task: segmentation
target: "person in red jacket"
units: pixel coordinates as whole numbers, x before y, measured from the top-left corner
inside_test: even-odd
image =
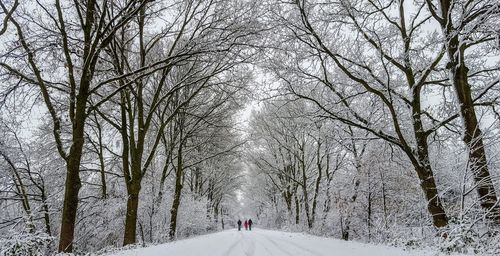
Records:
[[[244,223],[245,230],[248,230],[248,223],[246,219]]]

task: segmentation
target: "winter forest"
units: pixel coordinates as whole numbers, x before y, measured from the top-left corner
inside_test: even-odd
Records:
[[[436,254],[470,253],[484,255],[499,255],[500,247],[500,0],[65,0],[0,0],[0,255],[98,255],[112,251],[165,243],[236,228],[236,220],[252,218],[255,228],[305,233],[325,237],[411,249],[425,248]]]

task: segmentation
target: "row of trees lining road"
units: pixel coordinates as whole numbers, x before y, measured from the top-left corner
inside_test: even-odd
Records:
[[[477,245],[480,235],[495,233],[499,226],[500,207],[495,186],[498,179],[498,131],[499,63],[498,27],[500,4],[487,1],[312,1],[296,0],[287,2],[267,1],[268,11],[263,18],[275,29],[268,35],[266,60],[260,62],[268,84],[264,102],[254,114],[252,128],[254,145],[250,160],[257,181],[267,184],[263,190],[247,189],[254,195],[250,199],[258,209],[257,213],[267,217],[270,225],[277,227],[292,226],[323,233],[325,224],[337,226],[339,236],[347,240],[355,233],[358,238],[370,240],[377,233],[379,241],[399,238],[393,228],[403,232],[402,226],[412,229],[428,226],[425,220],[430,219],[433,227],[431,234],[438,233],[456,246],[460,243]],[[426,205],[426,214],[414,206]],[[420,203],[408,206],[407,200]],[[403,195],[409,199],[401,201]]]
[[[250,47],[259,29],[251,14],[255,7],[242,1],[152,1],[148,0],[98,1],[0,1],[3,12],[1,58],[0,62],[2,81],[2,166],[2,202],[2,229],[25,227],[30,234],[42,231],[40,216],[44,216],[44,229],[48,236],[59,235],[58,252],[75,252],[75,243],[81,250],[98,249],[109,244],[113,237],[123,233],[123,245],[136,244],[138,235],[145,242],[155,242],[155,236],[167,229],[171,240],[176,237],[181,198],[192,194],[194,202],[206,202],[206,211],[215,213],[210,217],[217,222],[221,217],[221,209],[232,203],[239,179],[236,163],[227,157],[236,157],[241,142],[234,128],[236,111],[240,108],[250,76],[247,66],[255,53]],[[109,220],[114,217],[125,219],[123,228],[109,226],[108,237],[97,236],[94,242],[84,242],[86,237],[99,230],[92,219]],[[196,189],[188,192],[182,187],[192,175],[197,180]],[[154,226],[156,220],[168,217],[170,222],[161,227]],[[114,203],[122,205],[122,198],[126,199],[126,210],[116,206],[107,210]],[[165,203],[165,191],[172,199],[169,211]],[[150,208],[141,212],[142,204],[150,204]],[[144,185],[152,194],[143,195]]]
[[[444,251],[466,251],[471,247],[478,253],[497,253],[500,227],[500,204],[498,200],[500,136],[500,58],[500,3],[484,0],[292,0],[288,1],[218,0],[0,0],[0,249],[15,255],[22,249],[34,255],[62,253],[84,254],[114,247],[163,242],[231,227],[237,218],[251,218],[261,227],[303,231],[340,238],[407,246],[437,246]]]

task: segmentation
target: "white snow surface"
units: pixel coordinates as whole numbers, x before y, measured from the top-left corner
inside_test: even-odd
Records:
[[[424,251],[407,251],[399,248],[395,248],[381,245],[373,245],[350,241],[346,241],[330,238],[320,237],[298,233],[294,233],[257,229],[250,231],[245,231],[229,230],[159,245],[142,248],[127,250],[108,254],[108,256],[225,256],[266,256],[270,255],[275,256],[417,256],[438,255],[434,252]]]

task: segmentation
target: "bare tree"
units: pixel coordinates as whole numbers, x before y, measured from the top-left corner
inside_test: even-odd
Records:
[[[174,119],[175,130],[178,131],[175,156],[175,172],[173,201],[170,210],[169,240],[175,239],[177,228],[178,211],[180,207],[184,184],[190,184],[190,190],[200,197],[205,196],[211,205],[207,206],[207,213],[213,210],[214,219],[217,220],[223,197],[233,190],[239,176],[226,175],[233,173],[220,170],[203,174],[201,172],[207,169],[204,164],[226,157],[230,155],[234,156],[236,150],[245,143],[230,139],[234,136],[229,121],[235,113],[233,110],[237,109],[235,100],[244,88],[244,79],[237,76],[218,79],[207,83],[208,87],[189,103],[182,106]],[[180,102],[185,102],[185,98],[193,93],[187,90],[182,90],[176,99]],[[196,180],[190,182],[191,177]]]
[[[104,79],[97,78],[101,70],[100,63],[105,48],[113,41],[117,32],[131,21],[149,1],[122,1],[118,5],[105,0],[103,5],[98,5],[97,1],[89,1],[85,3],[69,2],[63,2],[55,0],[55,9],[48,8],[46,4],[38,2],[36,6],[39,10],[40,16],[36,18],[31,18],[29,13],[17,11],[9,17],[9,21],[15,28],[19,43],[2,56],[6,59],[0,65],[11,76],[21,79],[24,84],[37,86],[39,90],[49,114],[53,123],[53,135],[59,154],[67,162],[67,168],[65,196],[60,237],[59,251],[71,252],[72,248],[78,203],[78,193],[81,187],[80,172],[80,167],[85,137],[85,123],[90,113],[123,88],[119,87],[91,107],[88,100],[103,87],[121,78],[128,78],[133,81],[160,66],[170,62],[170,59],[164,59],[145,67],[123,74],[119,77]],[[51,53],[62,56],[63,60],[53,59],[64,72],[55,78],[50,80],[48,74],[53,72],[44,61],[43,56]],[[19,52],[22,56],[26,56],[26,61],[17,61],[17,55],[13,52]],[[44,34],[37,34],[34,29],[43,29]],[[46,19],[50,22],[37,22],[37,19]],[[66,144],[66,131],[71,141]],[[29,17],[22,23],[18,22],[24,17]],[[66,120],[68,120],[70,128],[66,130]],[[30,69],[23,69],[21,65],[27,65]],[[50,40],[38,39],[47,36]],[[2,3],[2,8],[6,12],[6,8]],[[34,6],[22,6],[29,9]],[[33,23],[25,22],[32,19]]]
[[[448,59],[446,67],[449,71],[452,85],[455,90],[460,113],[463,123],[463,139],[469,150],[469,167],[474,176],[475,183],[481,206],[484,210],[488,218],[500,224],[500,207],[494,185],[490,174],[483,136],[479,123],[475,108],[478,104],[480,99],[499,83],[493,72],[497,67],[474,70],[473,74],[468,73],[470,65],[467,52],[478,46],[498,39],[495,35],[494,28],[491,28],[495,19],[498,21],[500,11],[500,4],[488,1],[459,1],[441,0],[434,4],[431,0],[426,0],[427,6],[434,19],[438,22],[441,27]],[[473,96],[473,87],[469,81],[480,74],[484,74],[490,78],[477,96]],[[487,74],[492,72],[492,76]]]
[[[413,15],[408,25],[404,4],[392,2],[387,6],[397,5],[398,13],[395,18],[387,14],[387,8],[381,3],[370,2],[362,8],[370,8],[371,12],[361,9],[361,3],[341,1],[328,3],[330,15],[337,15],[340,19],[330,21],[321,19],[319,5],[314,2],[296,1],[287,10],[299,15],[300,19],[293,19],[283,13],[275,13],[284,28],[289,30],[292,37],[305,48],[295,56],[286,53],[281,55],[292,59],[287,69],[280,68],[280,63],[288,63],[282,59],[278,60],[276,68],[270,67],[285,84],[288,91],[297,96],[315,103],[325,114],[329,118],[366,131],[375,136],[399,147],[408,157],[414,168],[428,204],[428,210],[436,227],[445,227],[449,221],[440,198],[429,156],[428,137],[440,128],[445,126],[459,116],[454,113],[439,120],[430,112],[422,108],[421,93],[432,80],[434,73],[444,54],[444,50],[434,50],[432,57],[415,55],[413,49],[419,47],[429,47],[429,45],[418,45],[415,40],[416,33],[420,30],[424,20],[430,19],[419,12]],[[328,31],[318,30],[320,26],[333,28],[332,33],[339,33],[346,29],[354,29],[356,33],[341,39],[344,44],[356,40],[357,53],[351,53],[349,49],[329,40]],[[380,27],[368,25],[372,19],[382,20],[386,25]],[[392,40],[383,39],[381,35],[388,26],[390,33],[386,36]],[[307,61],[295,63],[293,58],[303,58],[307,55]],[[424,8],[424,4],[419,4],[417,10]],[[427,129],[423,123],[429,123]],[[396,53],[403,57],[395,57]]]
[[[127,211],[125,224],[124,245],[135,243],[138,205],[142,179],[153,161],[162,140],[166,153],[166,159],[161,178],[158,201],[161,200],[162,190],[172,158],[174,144],[166,143],[165,132],[173,126],[175,138],[182,132],[180,124],[170,125],[178,118],[179,112],[195,98],[209,87],[223,87],[225,82],[216,82],[211,80],[222,80],[221,76],[230,71],[237,65],[245,62],[247,57],[242,52],[242,42],[249,39],[255,31],[253,28],[243,28],[239,21],[229,16],[229,12],[218,12],[210,14],[224,3],[215,1],[180,1],[175,5],[151,4],[141,9],[137,17],[137,21],[126,29],[121,29],[108,49],[115,71],[120,78],[117,82],[119,88],[124,88],[120,93],[120,98],[112,103],[119,105],[121,113],[117,116],[112,112],[108,115],[102,111],[98,113],[116,128],[122,135],[122,147],[123,169],[128,196]],[[132,82],[124,74],[149,67],[162,59],[170,59],[169,65],[161,65],[147,77],[141,77]],[[155,31],[155,21],[162,21],[161,15],[168,11],[175,13],[173,21],[166,22],[165,28],[160,31]],[[138,40],[138,48],[135,52],[135,40]],[[182,140],[179,145],[181,152],[183,147]],[[176,161],[183,161],[180,156]]]

